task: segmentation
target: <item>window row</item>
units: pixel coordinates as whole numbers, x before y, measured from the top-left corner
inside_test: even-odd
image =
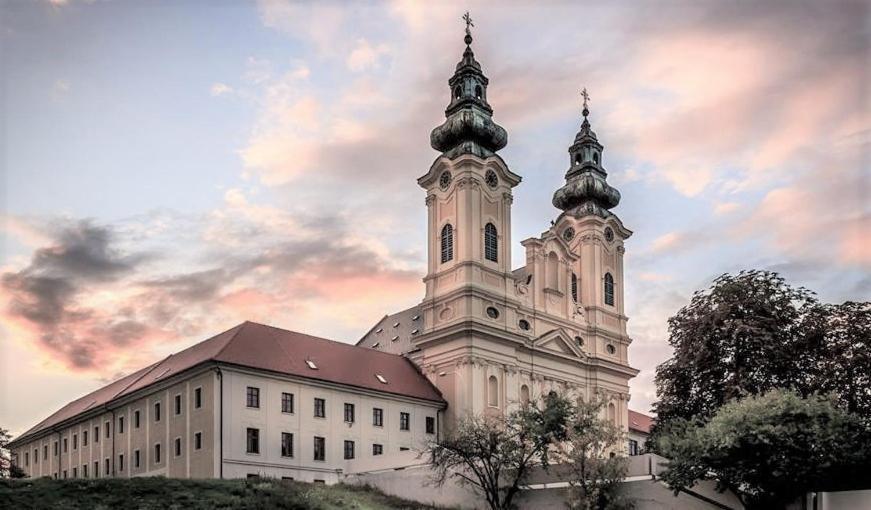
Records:
[[[484,259],[494,262],[498,262],[498,231],[494,224],[488,222],[484,228]],[[441,263],[445,263],[454,259],[454,227],[449,223],[443,226],[440,237],[441,259]]]
[[[260,389],[256,387],[246,387],[246,406],[249,408],[260,408]],[[326,399],[315,397],[313,400],[313,416],[316,418],[326,418]],[[282,393],[281,402],[281,409],[282,413],[294,413],[294,394],[290,393]],[[356,420],[355,404],[351,403],[344,403],[343,421],[347,423],[354,423]],[[383,427],[384,413],[383,408],[372,408],[372,426]],[[400,412],[399,420],[400,430],[406,431],[410,429],[410,413],[404,412]],[[435,434],[435,421],[434,417],[426,417],[426,433],[431,434]]]
[[[256,455],[260,455],[260,429],[254,428],[247,428],[246,433],[246,453]],[[294,433],[281,432],[280,452],[282,457],[290,458],[294,458]],[[313,436],[313,460],[318,461],[326,461],[326,438],[319,436]],[[350,460],[356,458],[356,442],[352,440],[344,440],[343,447],[343,459]],[[384,450],[383,444],[372,443],[372,456],[382,455]],[[406,451],[410,448],[404,447],[400,447],[400,451]]]

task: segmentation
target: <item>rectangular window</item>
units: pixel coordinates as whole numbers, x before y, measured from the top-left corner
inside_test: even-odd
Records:
[[[401,447],[398,449],[402,452],[403,451],[409,451],[409,448],[407,447]]]
[[[181,438],[175,438],[174,443],[174,454],[176,457],[181,456],[182,450],[182,445]]]
[[[315,436],[314,439],[314,457],[313,457],[315,461],[325,461],[325,438]]]
[[[410,417],[409,413],[404,412],[400,412],[400,430],[406,431],[410,430],[409,421],[410,421]]]
[[[78,476],[78,472],[77,467],[73,467],[72,470],[72,476],[73,478],[77,478]]]
[[[161,403],[157,401],[154,405],[154,421],[158,423],[161,419]]]
[[[133,420],[133,424],[135,429],[138,429],[140,426],[140,412],[141,411],[138,410],[134,411]],[[123,421],[122,423],[122,431],[123,429]]]
[[[43,460],[47,460],[48,456],[48,445],[44,445],[43,454]]]
[[[58,456],[59,452],[59,445],[58,441],[55,441],[53,445],[53,454],[54,456]]]
[[[293,434],[291,433],[282,432],[281,437],[281,457],[293,457]]]
[[[260,395],[259,388],[253,387],[247,387],[246,394],[246,406],[250,408],[260,408]]]
[[[94,429],[94,436],[93,434],[94,439],[94,443],[99,443],[100,441],[100,430],[99,426],[95,426]]]
[[[344,421],[348,423],[353,423],[355,420],[355,408],[354,404],[348,403],[344,403]]]
[[[202,388],[196,388],[194,391],[195,408],[198,409],[202,407]]]
[[[319,398],[314,398],[314,417],[325,418],[325,399]]]
[[[67,479],[68,478],[68,474],[67,470],[63,470],[63,479]]]
[[[202,447],[202,433],[197,431],[194,435],[195,450],[200,450]]]
[[[86,464],[82,466],[82,477],[84,478],[88,478],[88,465]]]
[[[29,466],[29,462],[30,456],[29,452],[25,452],[24,464],[26,468],[27,467]]]
[[[373,444],[372,452],[373,456],[383,455],[383,445],[379,444]]]
[[[67,453],[68,451],[68,438],[63,438],[63,453]]]
[[[82,446],[84,447],[88,446],[88,431],[83,431],[82,434]]]
[[[290,393],[282,393],[281,408],[282,413],[294,413],[294,395]]]
[[[138,469],[140,467],[141,463],[141,458],[140,451],[135,449],[134,454],[134,465],[133,467]]]
[[[38,450],[36,447],[33,451],[33,454],[34,464],[38,464],[39,459]]]
[[[425,430],[427,434],[434,434],[435,432],[435,418],[427,415],[426,420]]]
[[[104,471],[106,476],[109,476],[110,474],[110,459],[108,458],[107,457],[104,461],[105,468]],[[95,465],[96,466],[96,462]],[[96,467],[95,468],[96,471]]]
[[[159,443],[154,445],[154,463],[158,465],[161,461],[161,446]]]
[[[347,460],[354,459],[355,455],[355,445],[354,441],[346,440],[344,442],[344,459]]]
[[[108,421],[106,421],[104,425],[105,432],[105,436],[107,439],[110,438],[111,431],[110,428],[110,422]]]
[[[94,476],[95,478],[99,478],[99,461],[95,461],[93,464],[93,470]],[[108,475],[108,471],[106,474]]]
[[[630,456],[634,456],[639,454],[638,449],[638,442],[635,440],[629,440],[628,445],[628,453]]]
[[[119,467],[119,471],[122,472],[124,471],[124,454],[119,454],[118,459]]]
[[[181,415],[182,411],[182,402],[181,395],[175,395],[174,400],[174,413],[176,416]]]
[[[73,434],[72,439],[73,437],[73,451],[76,451],[78,447],[78,436],[77,434]]]
[[[246,452],[250,454],[259,454],[259,429],[251,428],[247,428],[246,439]]]
[[[382,427],[383,425],[383,409],[379,408],[373,408],[373,426]]]
[[[124,431],[124,418],[122,415],[118,420],[118,433],[123,435]]]

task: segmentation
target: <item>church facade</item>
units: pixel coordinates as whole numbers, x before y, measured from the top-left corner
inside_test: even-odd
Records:
[[[511,211],[514,189],[522,180],[497,153],[507,144],[507,131],[495,123],[487,95],[489,82],[471,48],[472,38],[467,25],[465,50],[449,83],[450,98],[444,123],[432,130],[430,145],[440,153],[427,172],[416,181],[425,191],[428,237],[424,300],[412,308],[383,317],[354,346],[249,322],[204,341],[67,404],[9,444],[15,462],[30,476],[73,478],[156,476],[207,478],[262,476],[333,483],[344,475],[420,461],[411,455],[467,414],[498,415],[549,392],[585,399],[606,399],[605,417],[628,431],[629,380],[638,373],[629,364],[623,289],[624,243],[632,234],[612,211],[621,195],[608,184],[602,157],[603,148],[589,122],[586,91],[580,130],[569,147],[566,183],[553,194],[553,205],[561,212],[539,236],[523,240],[525,265],[512,269]]]
[[[570,147],[566,183],[553,194],[553,205],[561,211],[540,236],[522,240],[526,264],[512,270],[511,209],[514,189],[522,180],[497,153],[507,142],[507,132],[492,120],[493,110],[486,97],[489,82],[471,48],[472,37],[467,31],[463,56],[449,82],[450,97],[445,122],[431,132],[431,146],[441,153],[417,183],[425,190],[428,225],[427,270],[424,299],[418,306],[383,318],[357,344],[410,357],[447,399],[446,423],[451,423],[465,414],[495,413],[551,391],[575,397],[605,399],[607,417],[626,431],[628,422],[629,380],[638,373],[628,363],[627,318],[624,311],[624,242],[632,234],[611,210],[619,203],[620,193],[608,184],[602,158],[603,148],[589,122],[586,90],[581,128]]]

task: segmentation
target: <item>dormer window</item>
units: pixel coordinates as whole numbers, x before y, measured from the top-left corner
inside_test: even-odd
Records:
[[[413,329],[411,332],[412,335],[416,335],[419,331],[418,329]]]
[[[388,384],[388,382],[386,378],[380,374],[375,374],[375,376],[378,380],[380,382],[383,384]]]
[[[310,369],[317,370],[318,368],[317,366],[313,360],[307,359],[305,362]]]
[[[383,328],[379,328],[374,332],[377,334],[379,334],[383,332]]]
[[[414,315],[416,316],[413,316],[411,320],[414,321],[415,321],[419,320],[420,316],[418,315]]]
[[[401,322],[395,322],[393,325],[394,329],[395,328],[399,327],[400,323]]]
[[[377,342],[372,345],[373,350],[374,349],[377,349],[379,347],[380,343],[381,342]]]
[[[397,335],[393,337],[392,337],[391,341],[394,342],[398,340],[399,338],[399,336]]]

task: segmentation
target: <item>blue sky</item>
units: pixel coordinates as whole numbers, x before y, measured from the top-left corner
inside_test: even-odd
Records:
[[[18,433],[67,401],[123,373],[248,319],[352,342],[385,313],[415,304],[423,294],[425,226],[424,193],[415,183],[437,155],[429,146],[429,131],[441,122],[449,96],[447,81],[463,50],[461,14],[468,8],[476,22],[474,49],[490,80],[489,97],[497,121],[509,131],[509,144],[500,154],[524,182],[515,190],[513,240],[538,235],[559,212],[549,203],[568,167],[567,150],[580,124],[580,88],[592,92],[591,121],[605,147],[604,163],[624,199],[615,211],[635,234],[627,243],[626,266],[631,363],[643,371],[632,383],[633,407],[645,412],[654,398],[652,379],[656,365],[668,356],[665,320],[717,275],[749,268],[774,269],[828,301],[869,298],[871,253],[868,244],[869,40],[868,3],[730,2],[491,2],[200,2],[68,1],[2,3],[2,231],[2,364],[0,424]],[[15,384],[40,382],[26,402],[12,394]],[[522,249],[514,245],[514,265],[522,264]]]

